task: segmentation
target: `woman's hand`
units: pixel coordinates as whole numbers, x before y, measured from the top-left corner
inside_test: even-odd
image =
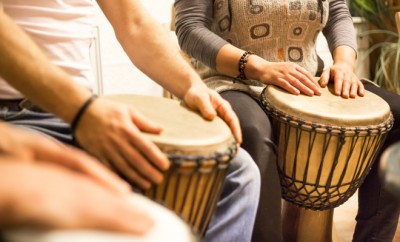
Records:
[[[343,45],[335,48],[333,55],[334,64],[331,67],[324,70],[320,78],[320,84],[323,88],[328,84],[329,80],[334,82],[334,90],[335,94],[344,98],[353,98],[357,97],[357,93],[360,96],[364,96],[365,89],[362,83],[359,79],[354,72],[355,61],[356,59],[356,54],[355,50],[348,46]]]
[[[250,55],[246,66],[245,73],[247,78],[250,79],[257,80],[265,84],[270,84],[278,86],[284,89],[293,94],[297,95],[303,93],[310,96],[315,95],[319,95],[321,94],[318,83],[314,79],[314,77],[303,68],[297,64],[290,62],[269,62],[260,57],[256,55]]]
[[[331,79],[334,83],[334,90],[335,94],[344,98],[354,98],[358,96],[364,96],[365,89],[362,83],[352,70],[354,69],[350,67],[345,63],[340,63],[340,62],[332,65],[331,67],[324,70],[320,78],[320,83],[321,87],[325,87]]]

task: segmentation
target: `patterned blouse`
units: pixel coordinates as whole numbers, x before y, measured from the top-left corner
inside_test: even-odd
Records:
[[[344,0],[203,0],[176,0],[175,4],[176,14],[176,32],[182,49],[197,60],[196,67],[204,78],[218,74],[214,69],[216,56],[220,48],[229,42],[240,49],[251,51],[269,61],[279,62],[286,61],[295,62],[305,68],[314,75],[323,70],[323,64],[316,52],[316,40],[319,33],[323,31],[331,51],[341,45],[347,45],[356,50],[356,37],[351,17],[346,4]]]

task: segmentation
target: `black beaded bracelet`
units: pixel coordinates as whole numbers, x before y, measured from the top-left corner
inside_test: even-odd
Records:
[[[245,51],[241,57],[239,61],[238,69],[239,73],[239,76],[238,74],[237,79],[242,80],[246,80],[247,78],[244,71],[245,71],[245,69],[249,56],[253,54],[251,51]]]
[[[97,95],[93,94],[92,94],[90,98],[87,100],[85,102],[81,107],[79,110],[71,123],[72,136],[73,135],[74,135],[78,124],[82,116],[89,106],[97,97]]]

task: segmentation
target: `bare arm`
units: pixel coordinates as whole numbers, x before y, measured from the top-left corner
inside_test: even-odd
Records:
[[[112,1],[104,0],[98,0],[99,5],[114,28],[116,36],[133,63],[153,80],[158,83],[178,97],[183,99],[186,92],[193,85],[200,85],[201,81],[199,77],[179,54],[179,50],[166,29],[153,19],[138,0],[116,0]]]
[[[183,98],[189,107],[198,110],[207,118],[213,119],[218,113],[230,126],[240,144],[241,134],[237,118],[228,103],[217,94],[208,89],[193,70],[183,60],[174,44],[162,44],[164,36],[170,38],[160,25],[151,20],[140,20],[144,17],[150,18],[141,5],[133,1],[108,1],[101,6],[107,9],[106,13],[113,25],[122,44],[134,63],[151,77],[170,90],[176,95]],[[160,127],[141,115],[134,107],[130,107],[100,98],[92,103],[82,116],[76,128],[75,137],[83,148],[101,160],[112,164],[132,182],[143,188],[148,188],[153,183],[158,183],[162,181],[162,175],[161,170],[167,169],[169,165],[167,158],[154,144],[144,137],[143,132],[158,133],[162,131]],[[78,110],[92,93],[74,83],[67,74],[48,60],[28,35],[5,14],[1,12],[0,22],[0,74],[13,86],[44,109],[57,115],[70,124]]]
[[[157,22],[152,18],[142,5],[139,0],[118,0],[112,1],[102,0],[98,0],[99,5],[114,28],[116,36],[127,54],[135,65],[152,79],[158,83],[178,97],[184,100],[192,109],[199,110],[205,118],[212,119],[217,115],[224,119],[230,127],[238,142],[241,143],[241,133],[237,118],[233,112],[229,104],[216,93],[208,89],[197,74],[183,58],[179,53],[179,49],[176,45],[168,32]]]
[[[5,13],[1,12],[0,17],[0,61],[0,72],[3,78],[14,87],[47,111],[51,112],[70,123],[75,116],[78,110],[91,94],[90,91],[77,85],[65,72],[53,64],[25,32],[11,19]],[[142,137],[140,130],[156,133],[162,131],[159,127],[149,122],[132,108],[108,102],[100,98],[92,103],[83,115],[77,127],[75,134],[82,147],[101,160],[112,160],[107,153],[119,153],[114,150],[122,149],[120,143],[129,144],[129,140],[133,137],[147,152],[149,159],[153,159],[156,166],[165,169],[168,165],[167,159],[156,146]],[[149,168],[147,173],[151,182],[161,181],[161,172],[154,168]],[[132,162],[146,164],[148,163],[140,154],[132,157]],[[141,186],[148,186],[151,184],[135,178],[138,178],[134,173],[134,178],[129,177]],[[119,143],[112,144],[110,136],[115,136]],[[115,124],[125,131],[116,131]]]

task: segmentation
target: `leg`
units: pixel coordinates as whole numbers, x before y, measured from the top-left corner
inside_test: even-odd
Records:
[[[221,242],[225,241],[234,242],[249,242],[251,238],[259,197],[260,181],[259,171],[251,158],[246,151],[239,149],[238,154],[231,161],[220,200],[217,205],[214,216],[211,220],[207,231],[202,241],[207,242]]]
[[[359,207],[356,219],[357,222],[353,240],[357,242],[374,241],[392,241],[396,230],[400,212],[400,202],[393,196],[383,189],[383,185],[380,180],[378,171],[381,152],[386,148],[400,139],[400,96],[383,89],[370,84],[365,84],[366,89],[378,95],[388,102],[394,116],[395,120],[394,126],[389,133],[380,153],[379,153],[371,170],[359,190]]]
[[[223,97],[230,102],[240,121],[243,134],[243,142],[242,146],[253,158],[260,169],[261,177],[261,189],[260,198],[252,240],[254,242],[268,242],[266,241],[277,242],[282,241],[281,222],[281,189],[276,164],[276,155],[274,151],[274,145],[271,140],[272,132],[270,120],[258,102],[245,93],[236,91],[229,91],[221,93]]]

